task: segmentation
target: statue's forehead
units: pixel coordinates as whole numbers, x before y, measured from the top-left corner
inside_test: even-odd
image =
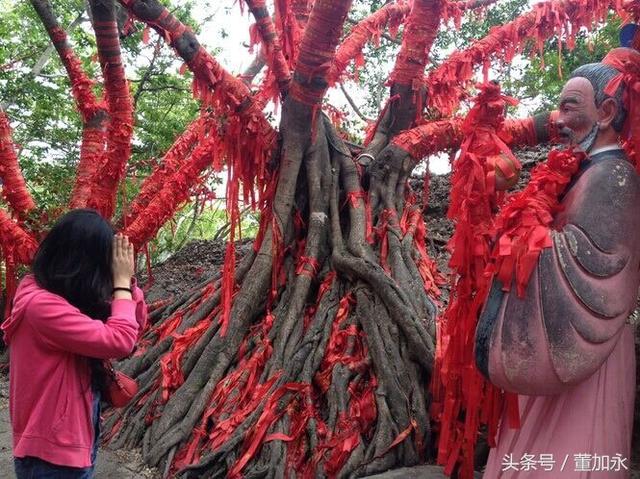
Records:
[[[595,96],[593,87],[590,81],[583,77],[575,77],[570,79],[569,79],[563,88],[561,95],[561,101],[570,98],[574,98],[579,101],[593,100]]]

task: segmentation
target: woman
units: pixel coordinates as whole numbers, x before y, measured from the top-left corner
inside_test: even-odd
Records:
[[[1,327],[10,352],[10,412],[13,431],[13,446],[15,470],[18,479],[44,478],[85,479],[92,477],[99,437],[99,401],[106,384],[106,371],[101,360],[127,356],[132,352],[140,330],[146,325],[146,308],[142,294],[133,281],[134,265],[133,247],[125,236],[115,235],[112,227],[94,210],[81,209],[69,212],[57,222],[40,245],[33,262],[32,273],[23,279],[17,289],[11,314]]]

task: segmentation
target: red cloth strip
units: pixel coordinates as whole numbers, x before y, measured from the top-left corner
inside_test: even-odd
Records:
[[[304,256],[300,256],[295,273],[298,275],[305,275],[313,278],[317,276],[320,266],[318,261],[316,258]]]
[[[387,84],[394,84],[411,85],[415,91],[419,89],[430,51],[438,30],[445,1],[437,0],[414,0],[412,7],[405,25],[402,45],[393,70]]]
[[[29,212],[35,209],[35,204],[28,190],[18,162],[17,156],[12,139],[12,134],[9,120],[4,111],[0,110],[0,179],[2,183],[2,195],[15,214],[23,220]]]
[[[290,93],[297,101],[310,105],[316,105],[320,103],[326,92],[328,85],[328,76],[335,53],[336,47],[342,34],[342,28],[350,7],[351,0],[316,0],[305,30],[301,43]]]
[[[483,303],[477,298],[489,289],[491,278],[484,272],[490,261],[490,250],[493,232],[493,207],[500,204],[502,196],[497,193],[491,181],[492,170],[487,159],[498,154],[514,157],[498,134],[503,129],[505,105],[514,103],[513,99],[501,95],[499,86],[492,83],[479,84],[479,93],[474,99],[475,103],[460,127],[465,138],[459,156],[453,166],[451,197],[448,217],[455,222],[455,231],[447,246],[451,253],[449,265],[454,272],[450,301],[444,314],[438,321],[438,342],[436,346],[436,373],[432,379],[433,406],[434,418],[439,424],[438,463],[444,465],[446,474],[451,474],[456,465],[461,465],[458,471],[462,479],[470,479],[473,474],[473,461],[475,444],[481,420],[499,420],[498,416],[491,414],[497,401],[503,400],[500,391],[487,382],[475,367],[474,344],[476,323]],[[496,424],[488,424],[489,431],[496,431]]]
[[[4,209],[0,209],[0,244],[5,255],[9,255],[17,264],[22,264],[26,265],[30,264],[37,249],[37,242],[35,238],[18,224],[6,213]]]
[[[209,166],[218,172],[222,167],[222,162],[219,156],[219,138],[211,133],[209,136],[202,140],[174,175],[164,183],[162,188],[144,210],[124,229],[124,233],[130,238],[134,245],[138,246],[147,242],[156,234],[160,227],[174,215],[176,210],[188,200],[191,189],[198,181],[203,170]]]
[[[462,124],[464,120],[460,117],[454,117],[447,120],[437,120],[428,122],[398,134],[392,141],[394,145],[406,151],[415,159],[420,160],[444,150],[459,148],[463,140]],[[536,135],[533,116],[522,119],[507,119],[497,133],[500,139],[512,148],[523,145],[537,145],[539,141]],[[553,123],[553,112],[548,127],[550,137],[554,137],[555,127]]]
[[[188,158],[190,153],[199,141],[203,139],[206,130],[216,127],[208,115],[203,112],[198,118],[188,125],[184,132],[178,137],[154,168],[151,174],[145,178],[138,194],[130,205],[129,210],[123,220],[123,224],[125,227],[133,221],[144,209],[172,176]]]
[[[115,17],[107,21],[97,21],[95,31],[99,57],[104,79],[105,97],[107,101],[109,116],[106,135],[106,150],[89,181],[93,191],[86,202],[88,207],[97,209],[105,218],[111,218],[115,210],[117,188],[125,172],[125,168],[131,153],[131,141],[133,134],[133,106],[122,60],[120,50],[118,29]]]
[[[541,55],[545,39],[554,37],[562,38],[568,48],[572,49],[575,42],[575,36],[583,27],[589,30],[606,21],[610,6],[616,6],[616,2],[609,0],[548,0],[533,5],[532,10],[506,24],[492,28],[487,36],[474,42],[470,47],[465,50],[455,52],[429,74],[426,80],[429,96],[428,101],[430,106],[436,108],[444,115],[451,115],[461,100],[467,96],[467,88],[472,80],[476,66],[483,65],[486,78],[487,67],[492,58],[499,58],[509,63],[516,53],[522,52],[526,45],[533,43],[532,53],[539,52]]]
[[[640,52],[626,48],[616,48],[609,52],[601,62],[616,69],[621,72],[610,81],[605,90],[608,95],[613,96],[620,86],[624,86],[623,103],[627,112],[627,117],[623,129],[622,136],[625,141],[624,146],[629,158],[640,173],[640,109],[637,105],[640,105]]]
[[[264,49],[263,55],[266,60],[268,66],[272,71],[283,95],[286,94],[291,78],[290,68],[284,56],[282,46],[274,24],[267,10],[265,0],[245,0],[256,20],[256,24],[261,37]],[[261,14],[265,16],[259,18]]]
[[[350,62],[355,59],[356,67],[364,65],[364,59],[361,59],[362,51],[367,42],[372,40],[377,47],[381,34],[387,25],[391,33],[396,32],[410,11],[410,5],[407,3],[388,3],[361,21],[351,29],[348,36],[344,39],[338,48],[328,76],[330,85],[334,85],[341,78]]]

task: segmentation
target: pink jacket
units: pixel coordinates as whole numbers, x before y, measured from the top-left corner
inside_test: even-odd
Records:
[[[124,357],[132,352],[139,332],[146,324],[146,307],[141,290],[134,285],[133,300],[117,299],[111,303],[111,316],[104,322],[91,319],[61,297],[39,287],[33,276],[28,275],[21,282],[15,295],[12,312],[1,327],[10,350],[10,413],[13,431],[13,451],[15,457],[34,456],[54,464],[75,467],[90,467],[94,432],[92,417],[93,394],[87,357],[106,359]]]

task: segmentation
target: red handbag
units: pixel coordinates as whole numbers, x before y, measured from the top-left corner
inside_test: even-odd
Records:
[[[135,380],[123,373],[115,370],[109,361],[105,361],[105,367],[107,370],[108,375],[106,395],[105,400],[114,407],[119,408],[126,406],[137,393],[139,388],[137,383]]]

